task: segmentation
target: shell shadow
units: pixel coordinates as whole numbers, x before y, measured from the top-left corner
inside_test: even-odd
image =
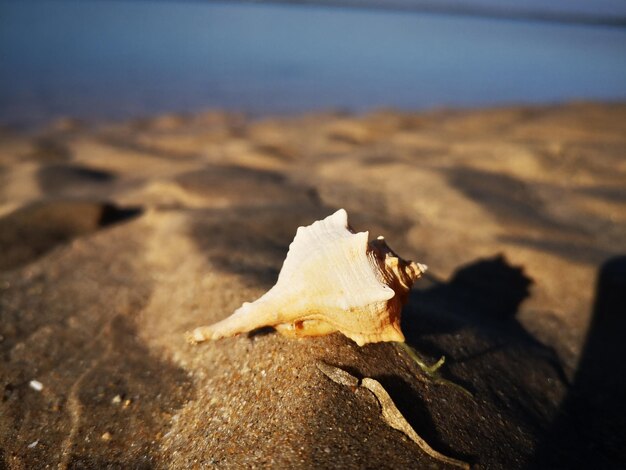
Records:
[[[529,348],[552,366],[561,380],[567,384],[567,379],[555,351],[535,339],[516,318],[519,306],[529,295],[533,280],[519,267],[511,265],[502,254],[489,258],[481,259],[459,268],[448,282],[443,282],[430,275],[427,279],[431,285],[420,290],[414,289],[411,293],[410,299],[403,313],[403,328],[407,342],[420,352],[435,358],[445,355],[448,363],[461,363],[511,347],[516,344]],[[475,329],[488,336],[489,342],[483,349],[469,353],[458,353],[443,349],[439,346],[442,342],[431,340],[434,336],[461,332],[469,329]],[[468,384],[464,384],[453,377],[452,380],[469,389]]]
[[[510,265],[504,256],[500,254],[490,258],[480,259],[459,268],[448,282],[443,282],[430,275],[427,279],[431,285],[425,289],[412,291],[405,323],[407,337],[416,340],[418,335],[417,326],[420,334],[435,334],[454,331],[463,327],[468,320],[478,326],[490,328],[515,327],[520,326],[515,319],[520,304],[529,296],[532,279],[525,274],[522,268]]]

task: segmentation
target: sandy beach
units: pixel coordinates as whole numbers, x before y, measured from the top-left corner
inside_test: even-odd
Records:
[[[427,456],[413,441],[384,422],[373,394],[334,383],[317,368],[320,361],[381,383],[416,432],[437,451],[481,468],[617,468],[626,462],[626,376],[624,335],[626,331],[626,105],[588,102],[549,106],[516,106],[469,111],[445,109],[414,113],[385,110],[359,115],[328,112],[262,119],[218,111],[97,124],[62,118],[32,132],[0,131],[0,435],[0,467],[13,469],[58,468],[451,468]],[[223,319],[244,302],[256,299],[273,285],[296,229],[344,207],[354,229],[384,236],[397,253],[430,266],[426,277],[415,284],[401,322],[408,342],[432,363],[445,354],[442,376],[468,389],[472,399],[455,388],[432,382],[394,343],[359,345],[340,335],[292,340],[269,331],[195,345],[185,343],[184,331]]]

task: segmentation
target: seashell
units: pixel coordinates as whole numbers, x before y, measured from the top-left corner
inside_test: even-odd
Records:
[[[275,285],[255,302],[245,303],[230,316],[210,326],[196,328],[186,336],[192,343],[233,336],[267,326],[273,327],[281,334],[293,337],[316,336],[340,332],[361,346],[367,343],[386,341],[405,341],[400,326],[401,309],[406,302],[412,284],[427,270],[425,265],[403,260],[388,247],[382,236],[368,244],[368,232],[355,233],[350,228],[346,211],[341,209],[328,217],[305,227],[299,227],[287,255]]]

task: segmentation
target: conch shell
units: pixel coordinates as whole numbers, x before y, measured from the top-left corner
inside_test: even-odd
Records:
[[[400,326],[400,315],[412,285],[426,270],[425,265],[401,259],[389,248],[382,236],[368,244],[368,232],[355,233],[349,228],[346,211],[342,208],[330,216],[307,227],[299,227],[275,284],[269,291],[253,303],[245,303],[229,317],[210,326],[196,328],[186,336],[193,343],[232,336],[268,326],[274,327],[281,334],[292,337],[317,336],[340,332],[361,346],[367,343],[386,341],[405,341]]]

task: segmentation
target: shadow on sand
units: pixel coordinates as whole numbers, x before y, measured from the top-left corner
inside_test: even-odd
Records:
[[[550,365],[566,386],[566,393],[550,420],[546,422],[538,415],[533,417],[532,401],[519,410],[531,420],[538,444],[523,466],[530,469],[600,468],[605,469],[623,468],[626,458],[626,361],[626,256],[613,257],[601,266],[598,277],[593,315],[576,373],[569,386],[555,352],[539,342],[514,318],[521,303],[528,296],[532,280],[519,268],[511,266],[501,255],[490,259],[479,260],[458,270],[449,282],[444,283],[430,277],[431,287],[413,292],[403,324],[408,341],[420,351],[436,357],[446,352],[442,346],[428,340],[429,335],[463,332],[469,327],[488,334],[488,340],[473,351],[462,353],[453,353],[451,362],[457,364],[508,351],[510,355],[530,354]],[[449,377],[462,385],[467,385],[453,377]]]
[[[512,337],[517,342],[533,348],[533,352],[538,353],[554,367],[564,382],[565,376],[554,351],[535,339],[516,318],[519,306],[530,294],[530,290],[533,280],[525,274],[522,268],[510,265],[503,255],[498,255],[491,258],[481,259],[459,268],[449,282],[442,282],[432,276],[427,276],[427,280],[431,282],[431,286],[421,290],[413,290],[408,308],[415,311],[403,316],[403,328],[408,342],[434,357],[445,355],[445,350],[439,350],[425,339],[430,335],[453,333],[468,327],[477,328],[489,335],[491,340],[488,348],[455,358],[456,362],[468,361],[491,352],[509,347]]]
[[[626,272],[626,255],[612,258],[603,264],[599,271],[593,315],[577,370],[567,395],[561,404],[558,414],[539,446],[528,468],[599,468],[606,469],[623,468],[626,463]]]

